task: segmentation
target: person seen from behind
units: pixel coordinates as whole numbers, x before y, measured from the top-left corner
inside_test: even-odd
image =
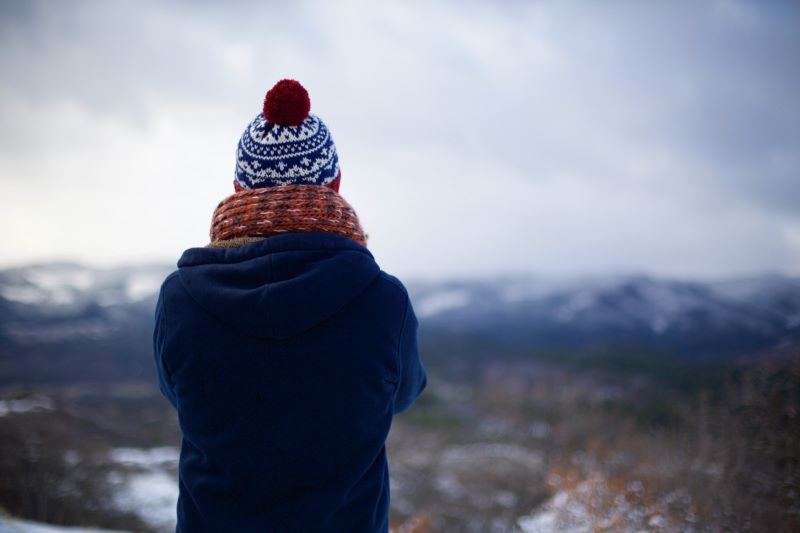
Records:
[[[381,269],[367,246],[367,237],[353,208],[338,191],[341,180],[338,157],[330,132],[320,118],[311,113],[308,93],[296,80],[281,80],[267,93],[262,110],[246,128],[238,144],[233,194],[220,201],[212,217],[209,245],[186,249],[162,284],[156,305],[153,346],[159,389],[177,411],[182,436],[176,532],[183,533],[352,532],[388,532],[389,474],[385,445],[393,416],[407,409],[426,387],[427,377],[417,347],[417,318],[403,282]]]

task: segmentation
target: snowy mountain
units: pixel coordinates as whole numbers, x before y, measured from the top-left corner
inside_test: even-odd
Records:
[[[795,341],[800,337],[800,278],[770,275],[708,283],[661,279],[633,275],[627,276],[562,279],[520,278],[444,283],[418,283],[410,285],[416,311],[430,335],[463,335],[508,340],[528,346],[545,348],[574,347],[588,344],[621,342],[653,345],[692,355],[745,354]]]
[[[21,343],[56,342],[73,338],[99,338],[113,335],[132,321],[138,323],[152,315],[155,295],[161,283],[172,268],[162,265],[153,265],[108,269],[96,269],[73,263],[48,263],[0,271],[0,336]]]
[[[594,343],[630,343],[657,346],[690,355],[721,355],[750,353],[800,339],[800,278],[771,275],[706,283],[631,275],[586,278],[552,279],[522,276],[445,282],[406,282],[425,337],[430,339],[452,336],[480,337],[535,348],[572,348]],[[80,339],[110,339],[136,331],[145,334],[151,327],[156,293],[165,276],[174,268],[167,265],[145,265],[101,270],[71,263],[48,263],[0,271],[0,347],[42,345]]]

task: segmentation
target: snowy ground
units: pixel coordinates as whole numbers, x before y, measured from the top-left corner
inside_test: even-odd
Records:
[[[643,488],[640,482],[634,481],[621,488],[612,488],[612,484],[601,473],[597,472],[571,486],[564,486],[542,506],[535,512],[518,519],[517,524],[523,533],[556,533],[566,531],[577,533],[590,533],[596,531],[616,531],[622,533],[636,533],[641,531],[660,532],[676,532],[689,533],[695,531],[694,517],[688,515],[683,522],[676,522],[668,511],[670,505],[687,496],[683,491],[676,491],[648,504],[644,504],[642,496]],[[554,485],[560,484],[551,479],[549,484]]]
[[[620,533],[725,530],[707,525],[722,523],[716,514],[721,493],[730,500],[736,493],[724,493],[729,477],[723,477],[722,460],[741,450],[727,445],[730,428],[745,422],[731,418],[728,403],[711,412],[708,404],[696,404],[682,391],[648,373],[625,374],[602,367],[576,370],[528,359],[496,360],[472,369],[456,365],[429,375],[429,386],[414,408],[394,421],[387,445],[391,475],[392,509],[391,522],[395,533],[458,531],[481,533],[586,532],[602,530]],[[92,523],[111,528],[169,533],[174,532],[178,492],[179,447],[150,444],[179,442],[179,426],[162,398],[137,382],[89,388],[84,385],[0,390],[0,434],[11,436],[0,440],[0,484],[26,474],[33,484],[30,494],[46,493],[58,505],[59,491],[74,489],[76,497],[63,503],[66,510],[94,509]],[[57,527],[3,517],[0,510],[0,533],[101,533],[98,529]],[[43,519],[46,514],[17,514]],[[709,451],[699,456],[699,442]]]
[[[127,533],[129,532],[116,531],[92,528],[55,526],[26,520],[11,518],[0,517],[0,533]]]
[[[159,447],[150,449],[128,448],[115,448],[109,455],[110,460],[121,467],[109,473],[109,481],[115,488],[113,499],[114,504],[119,510],[133,512],[159,532],[174,532],[176,523],[176,509],[179,489],[176,477],[179,457],[179,449],[174,447]]]
[[[113,505],[119,510],[132,512],[158,532],[171,533],[175,531],[178,488],[176,476],[179,454],[178,447],[158,447],[149,449],[131,448],[114,448],[108,456],[109,461],[113,466],[107,477],[115,489],[112,498]],[[116,531],[92,528],[57,526],[15,518],[0,517],[0,533],[126,533]]]
[[[8,415],[12,413],[23,413],[40,410],[48,410],[53,408],[51,399],[45,396],[38,395],[27,398],[15,399],[0,399],[0,417]]]

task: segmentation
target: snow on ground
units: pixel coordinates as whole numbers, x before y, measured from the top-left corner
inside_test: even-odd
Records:
[[[20,399],[0,399],[0,418],[11,413],[22,413],[31,411],[52,409],[52,402],[50,398],[43,396],[32,396],[32,397]]]
[[[123,464],[126,466],[133,466],[143,468],[150,468],[171,465],[177,467],[180,453],[178,448],[169,446],[145,449],[133,448],[116,448],[111,451],[109,456],[112,461]]]
[[[174,531],[177,517],[178,483],[173,476],[164,472],[155,471],[130,474],[123,477],[111,476],[110,481],[118,486],[112,497],[113,505],[121,511],[129,511],[139,515],[141,519],[158,530],[163,532]]]
[[[590,533],[594,531],[616,531],[622,533],[637,533],[641,531],[662,532],[687,532],[694,531],[694,516],[687,516],[679,522],[669,510],[671,504],[687,495],[678,490],[652,502],[645,502],[643,495],[643,484],[635,480],[622,489],[612,489],[608,479],[598,472],[596,472],[571,487],[566,484],[533,513],[519,518],[516,523],[524,533],[555,533],[566,531],[577,533]]]
[[[115,468],[107,475],[113,489],[111,500],[116,509],[136,514],[144,521],[159,532],[174,533],[177,516],[176,510],[179,489],[175,473],[178,467],[179,449],[175,447],[158,447],[149,449],[129,448],[114,448],[108,455]],[[25,520],[0,517],[0,533],[124,533],[92,528],[55,526]],[[19,404],[25,400],[13,400],[14,404],[9,407],[10,401],[0,401],[0,408],[16,412],[29,404]],[[74,452],[67,451],[66,459],[69,463],[74,461]],[[38,405],[34,401],[29,399],[30,405]]]
[[[127,533],[121,531],[82,527],[74,527],[56,526],[48,524],[21,519],[0,517],[0,533]]]
[[[174,531],[177,517],[178,483],[175,475],[170,472],[178,468],[179,450],[173,447],[158,447],[148,449],[126,448],[116,448],[110,452],[109,459],[122,468],[115,470],[109,474],[108,480],[114,488],[112,499],[113,505],[119,510],[135,513],[144,521],[159,531],[168,532]]]

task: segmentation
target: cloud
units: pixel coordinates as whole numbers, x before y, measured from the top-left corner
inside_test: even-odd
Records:
[[[789,4],[764,6],[739,2],[647,4],[451,3],[420,4],[403,2],[233,3],[80,2],[74,3],[4,3],[0,26],[0,67],[15,74],[0,79],[0,193],[14,206],[0,216],[8,262],[60,256],[100,262],[174,258],[186,247],[204,244],[211,210],[230,190],[235,143],[266,90],[281,77],[297,77],[310,89],[313,109],[330,126],[344,167],[342,191],[362,216],[377,257],[386,269],[421,277],[538,270],[569,272],[632,270],[691,276],[774,270],[799,272],[800,182],[800,65],[799,7]],[[21,226],[37,234],[34,241],[14,230]]]

